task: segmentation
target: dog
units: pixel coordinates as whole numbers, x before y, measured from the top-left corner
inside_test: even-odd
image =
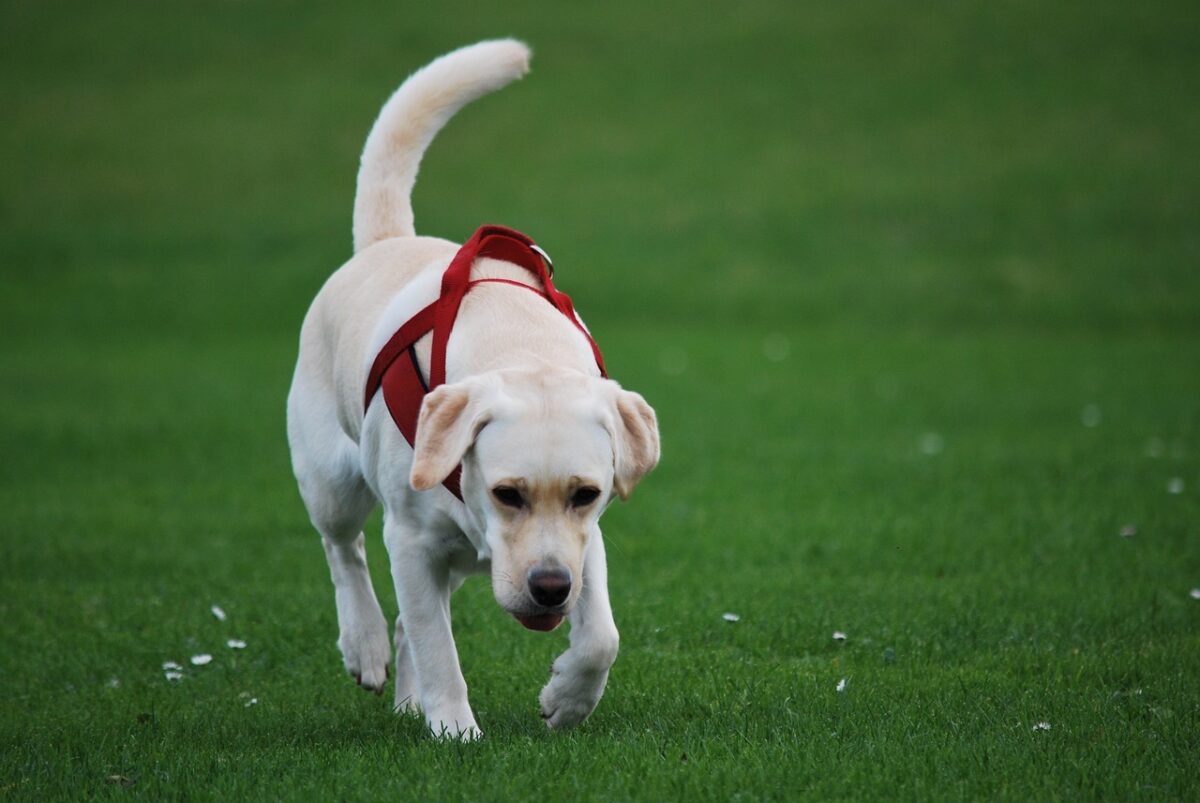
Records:
[[[310,520],[321,536],[335,591],[340,649],[346,669],[362,687],[382,694],[392,661],[388,628],[368,572],[362,526],[377,504],[384,508],[384,536],[400,610],[395,627],[395,710],[421,713],[435,736],[471,740],[482,735],[469,703],[451,627],[450,596],[469,574],[489,573],[496,603],[530,630],[553,630],[565,617],[570,621],[569,646],[554,662],[539,699],[542,718],[552,730],[580,724],[602,697],[620,642],[610,606],[600,515],[614,498],[625,499],[661,457],[657,417],[643,397],[607,378],[599,351],[566,296],[552,287],[550,258],[527,237],[499,227],[484,227],[465,246],[415,234],[410,197],[422,156],[435,135],[463,105],[526,74],[531,51],[516,40],[493,40],[454,50],[410,76],[384,105],[363,147],[353,214],[353,257],[326,280],[303,320],[297,363],[287,402],[287,429],[293,468]],[[396,340],[414,323],[435,321],[410,343]]]

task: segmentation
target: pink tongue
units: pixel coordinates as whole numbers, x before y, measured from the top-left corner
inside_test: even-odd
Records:
[[[514,614],[514,616],[522,625],[528,629],[536,631],[546,632],[554,630],[561,622],[563,618],[562,614],[543,614],[524,616]]]

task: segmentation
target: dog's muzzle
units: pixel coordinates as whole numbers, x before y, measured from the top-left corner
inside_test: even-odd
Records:
[[[563,567],[535,567],[527,574],[527,586],[529,594],[535,604],[547,610],[542,612],[529,614],[512,614],[527,629],[544,632],[554,630],[562,621],[565,614],[553,610],[562,606],[570,595],[572,580],[570,572]]]

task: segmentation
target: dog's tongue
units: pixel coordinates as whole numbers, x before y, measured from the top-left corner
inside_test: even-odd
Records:
[[[560,624],[564,617],[560,614],[546,614],[528,615],[524,616],[514,614],[514,616],[525,628],[536,631],[545,632],[552,631]]]

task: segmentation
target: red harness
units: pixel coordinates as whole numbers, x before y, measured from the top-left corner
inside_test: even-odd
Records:
[[[445,383],[445,360],[447,343],[463,297],[473,287],[484,282],[508,284],[538,293],[571,321],[589,342],[602,377],[607,377],[602,355],[594,340],[577,318],[570,298],[555,288],[551,279],[553,267],[545,253],[525,234],[501,226],[490,225],[479,228],[457,253],[443,274],[440,296],[406,322],[385,344],[373,362],[365,388],[364,411],[368,408],[377,391],[382,387],[385,402],[393,420],[410,445],[414,444],[422,400],[429,391]],[[469,279],[474,261],[482,256],[502,260],[525,268],[540,282],[541,288],[505,279]],[[415,349],[416,341],[432,331],[432,349],[429,382],[422,377]],[[453,495],[461,500],[461,464],[442,483]]]

